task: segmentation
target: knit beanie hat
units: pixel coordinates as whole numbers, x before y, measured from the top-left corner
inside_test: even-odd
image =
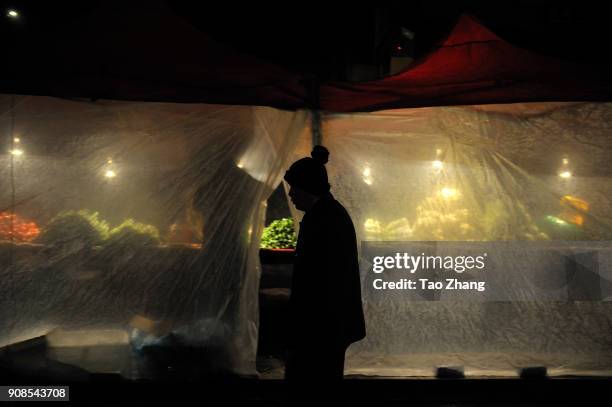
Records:
[[[311,152],[311,157],[305,157],[293,163],[289,169],[285,174],[284,179],[291,185],[315,195],[322,195],[330,191],[330,186],[325,165],[328,161],[329,156],[329,152],[324,146],[316,145]]]

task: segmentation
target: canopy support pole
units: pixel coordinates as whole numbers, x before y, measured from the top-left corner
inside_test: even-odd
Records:
[[[311,112],[311,129],[312,147],[318,145],[322,145],[322,140],[323,138],[321,126],[321,114],[319,110],[314,110],[314,108]]]
[[[320,101],[320,86],[318,78],[314,75],[306,75],[305,80],[308,92],[309,107],[311,124],[311,143],[313,148],[317,145],[322,145],[323,139],[321,124]]]

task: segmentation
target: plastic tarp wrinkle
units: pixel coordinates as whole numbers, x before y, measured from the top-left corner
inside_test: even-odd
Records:
[[[289,112],[263,107],[105,101],[81,102],[44,97],[3,95],[0,99],[0,127],[2,134],[0,213],[0,274],[0,346],[43,334],[60,327],[73,347],[94,332],[123,330],[136,350],[174,345],[195,350],[201,368],[254,374],[258,328],[259,242],[265,215],[265,201],[280,181],[288,158],[305,123],[305,111]]]
[[[349,348],[346,373],[431,376],[436,366],[464,366],[467,375],[515,375],[521,366],[548,366],[550,374],[612,374],[612,299],[610,265],[612,250],[612,105],[607,103],[529,103],[498,105],[420,108],[363,113],[323,115],[323,143],[331,152],[327,167],[334,196],[343,203],[353,218],[359,241],[452,242],[468,246],[475,242],[537,243],[579,247],[586,256],[575,261],[592,264],[598,284],[588,285],[589,292],[566,288],[561,299],[520,300],[523,291],[510,292],[517,300],[479,300],[467,295],[417,299],[403,292],[374,292],[366,265],[372,260],[361,256],[363,298],[367,324],[367,338]],[[553,291],[567,284],[565,270],[556,268],[544,252],[533,258],[539,262],[531,267],[539,276],[525,276],[521,251],[508,256],[505,279],[520,286],[521,278],[538,278],[535,289]],[[311,147],[305,139],[300,141],[294,157],[308,155]]]

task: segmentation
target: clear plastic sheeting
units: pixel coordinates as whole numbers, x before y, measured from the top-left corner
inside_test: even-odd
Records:
[[[359,241],[469,242],[474,241],[544,241],[549,243],[575,241],[583,248],[609,252],[612,227],[612,103],[533,103],[522,104],[424,108],[352,114],[326,114],[322,123],[323,143],[331,152],[327,166],[333,193],[347,208],[354,221]],[[391,375],[432,375],[437,366],[464,366],[467,375],[515,375],[520,367],[547,366],[551,374],[612,374],[612,303],[604,291],[589,300],[471,301],[451,300],[419,300],[401,293],[379,294],[365,283],[367,270],[362,270],[364,307],[367,323],[367,338],[351,347],[347,363],[347,373]],[[600,279],[611,282],[609,256],[600,256]],[[310,147],[304,142],[295,156],[307,155]],[[549,276],[565,271],[548,268]]]
[[[0,346],[45,334],[58,327],[70,336],[73,347],[93,331],[123,332],[135,349],[167,345],[198,349],[199,363],[205,368],[250,374],[255,372],[258,322],[259,240],[263,226],[266,199],[279,183],[306,117],[305,112],[287,112],[264,107],[64,100],[54,98],[5,95],[0,97],[0,133],[3,141],[0,156],[0,274]]]

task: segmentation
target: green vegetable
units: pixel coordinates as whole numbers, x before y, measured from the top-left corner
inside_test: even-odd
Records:
[[[554,240],[580,240],[584,239],[584,232],[577,226],[553,215],[548,215],[538,219],[538,227]]]
[[[137,222],[132,219],[127,219],[118,226],[114,228],[109,232],[107,241],[104,244],[111,245],[121,244],[128,246],[141,246],[158,245],[160,242],[160,236],[159,231],[155,226]]]
[[[98,219],[98,212],[91,212],[87,210],[81,210],[77,211],[71,210],[61,212],[49,222],[36,241],[47,244],[55,244],[68,243],[72,241],[80,241],[91,246],[99,244],[109,236],[109,227],[108,222]]]
[[[261,239],[260,247],[263,248],[277,249],[284,248],[296,248],[297,239],[295,233],[293,219],[291,218],[282,218],[284,219],[275,220],[268,225],[264,230]]]

